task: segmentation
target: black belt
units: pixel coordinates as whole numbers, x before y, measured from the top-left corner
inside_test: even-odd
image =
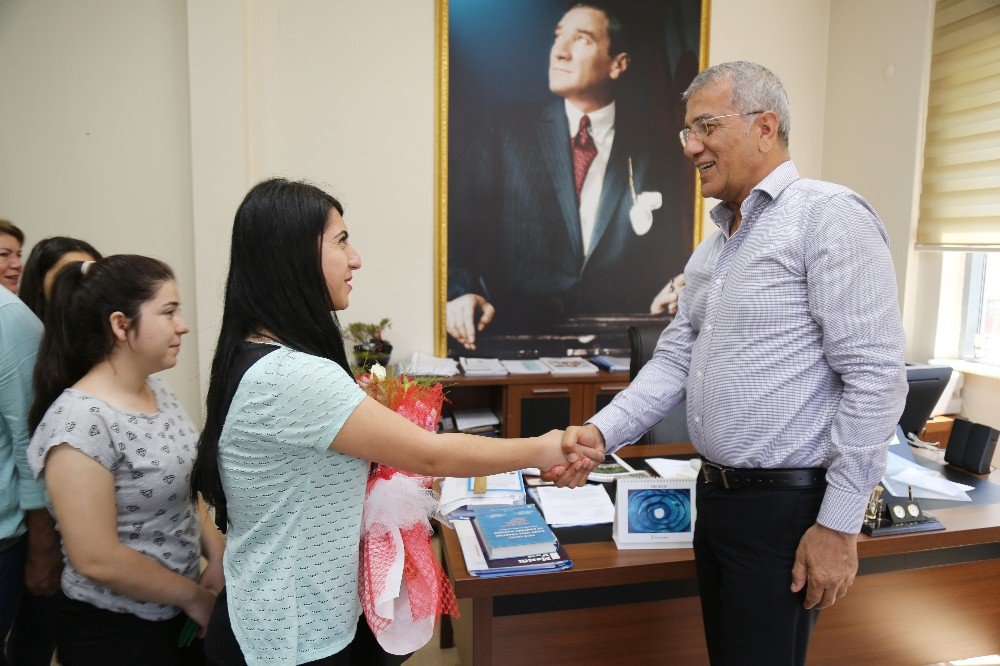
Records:
[[[826,486],[825,476],[826,468],[740,468],[726,467],[703,459],[700,476],[702,481],[709,484],[719,485],[728,490],[745,489],[798,489],[821,488]]]

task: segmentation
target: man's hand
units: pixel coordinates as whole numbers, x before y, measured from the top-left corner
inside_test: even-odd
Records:
[[[465,294],[448,302],[446,308],[446,328],[448,333],[467,349],[475,349],[476,331],[483,331],[492,320],[495,314],[495,307],[479,294]],[[475,322],[475,315],[477,310],[481,313],[477,322]]]
[[[553,430],[536,438],[543,444],[545,450],[545,460],[539,465],[543,478],[553,474],[553,470],[558,470],[557,475],[561,476],[565,475],[569,480],[577,482],[564,484],[570,487],[576,487],[584,483],[592,470],[604,460],[603,449],[599,451],[594,448],[572,444],[565,444],[564,432],[559,430]]]
[[[563,454],[570,463],[577,461],[580,452],[592,460],[596,464],[581,467],[571,466],[556,466],[541,475],[544,480],[553,481],[559,487],[569,487],[574,488],[584,484],[587,480],[592,469],[604,459],[605,442],[603,436],[597,427],[591,424],[587,424],[583,426],[569,426],[563,434],[561,446]]]
[[[792,572],[791,592],[796,593],[806,586],[805,608],[827,608],[846,595],[848,587],[853,583],[858,567],[856,535],[843,533],[815,524],[806,531],[799,543]]]
[[[664,288],[655,296],[650,306],[650,314],[661,314],[665,312],[669,314],[676,314],[679,306],[679,295],[686,282],[683,274],[679,274],[668,282]]]
[[[53,595],[59,590],[63,563],[59,536],[55,528],[55,522],[46,509],[27,510],[25,516],[28,529],[27,544],[27,554],[24,571],[25,586],[29,594],[37,596],[42,595]]]

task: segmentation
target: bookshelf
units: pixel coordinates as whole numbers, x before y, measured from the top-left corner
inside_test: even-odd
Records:
[[[571,376],[539,375],[513,375],[490,377],[456,377],[443,380],[446,395],[450,401],[445,410],[490,407],[499,418],[503,437],[535,436],[554,428],[564,428],[568,425],[579,425],[602,408],[620,391],[628,385],[628,373],[601,371],[593,375]]]

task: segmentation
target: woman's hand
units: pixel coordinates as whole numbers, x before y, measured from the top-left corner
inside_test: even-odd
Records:
[[[202,628],[197,637],[204,638],[209,620],[216,601],[217,595],[205,587],[195,584],[193,587],[191,599],[187,603],[182,606],[183,611]]]
[[[217,595],[221,591],[225,584],[225,576],[221,556],[214,559],[209,559],[206,567],[202,573],[199,580],[200,585]]]
[[[603,450],[599,451],[585,446],[575,446],[567,448],[562,445],[564,432],[560,430],[553,430],[535,438],[542,445],[543,453],[542,464],[538,465],[543,474],[556,467],[576,471],[579,481],[570,487],[575,487],[585,482],[590,472],[604,459]]]

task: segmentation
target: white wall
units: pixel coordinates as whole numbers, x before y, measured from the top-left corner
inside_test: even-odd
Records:
[[[76,233],[110,252],[145,252],[164,258],[176,268],[194,330],[171,379],[189,410],[198,413],[198,373],[204,390],[220,317],[231,221],[238,202],[252,182],[269,175],[304,177],[330,189],[346,205],[346,220],[364,261],[344,322],[392,317],[396,358],[434,349],[434,265],[435,9],[433,0],[383,0],[377,4],[343,0],[214,0],[210,2],[95,0],[87,3],[5,0],[0,9],[0,212],[26,228],[30,240],[57,233]],[[792,102],[791,153],[802,175],[842,182],[866,195],[886,221],[901,288],[910,360],[925,361],[936,347],[940,257],[911,251],[932,13],[933,0],[712,0],[710,63],[749,58],[773,68],[784,81]],[[974,381],[972,405],[991,404],[1000,390]]]
[[[11,219],[27,234],[26,251],[37,241],[52,234],[84,238],[105,254],[138,253],[162,258],[173,267],[179,280],[185,312],[196,330],[192,245],[190,133],[188,119],[187,28],[184,5],[171,0],[62,2],[55,0],[6,0],[0,4],[0,216]],[[197,331],[186,337],[178,366],[165,375],[193,418],[199,419],[200,405],[197,377]]]

